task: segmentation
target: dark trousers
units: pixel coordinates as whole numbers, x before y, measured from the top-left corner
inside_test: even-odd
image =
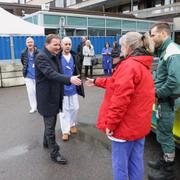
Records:
[[[55,129],[57,117],[56,115],[54,116],[47,117],[43,117],[44,119],[45,130],[44,131],[44,145],[48,145],[49,151],[50,149],[50,154],[52,158],[57,156],[59,153],[59,147],[57,143],[56,142],[55,133]]]
[[[85,77],[88,77],[88,73],[89,67],[90,67],[90,77],[94,76],[93,75],[93,66],[89,66],[85,66]]]
[[[80,75],[82,75],[82,71],[83,63],[83,59],[79,59],[79,69]]]
[[[157,121],[157,127],[156,132],[157,140],[161,145],[164,154],[165,153],[174,153],[175,151],[175,144],[173,136],[173,127],[175,115],[175,112],[173,108],[169,104],[169,102],[162,102],[161,104],[160,102],[160,107],[161,107],[159,111],[160,111],[161,116]]]

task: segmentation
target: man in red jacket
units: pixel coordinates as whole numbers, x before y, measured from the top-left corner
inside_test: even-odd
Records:
[[[97,125],[98,128],[107,134],[108,138],[112,141],[112,164],[114,180],[143,180],[144,172],[143,156],[145,137],[150,131],[151,127],[152,109],[155,97],[155,93],[153,79],[150,70],[153,59],[151,54],[153,51],[153,45],[148,34],[142,35],[136,32],[129,32],[121,38],[121,51],[126,58],[118,64],[114,70],[112,77],[103,78],[89,79],[85,82],[89,86],[98,86],[106,89],[105,96],[99,114]]]

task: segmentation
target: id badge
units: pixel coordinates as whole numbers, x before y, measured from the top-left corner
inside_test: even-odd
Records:
[[[70,70],[71,70],[71,67],[70,66],[66,66],[67,69]]]

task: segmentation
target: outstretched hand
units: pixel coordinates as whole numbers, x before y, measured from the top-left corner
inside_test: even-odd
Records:
[[[90,87],[95,86],[94,81],[94,79],[86,78],[85,85]]]
[[[112,130],[111,132],[107,127],[106,129],[106,135],[108,136],[112,136],[113,134]]]
[[[71,84],[73,84],[77,86],[80,86],[82,82],[81,83],[81,79],[79,79],[80,75],[76,75],[78,76],[72,76],[70,79]]]

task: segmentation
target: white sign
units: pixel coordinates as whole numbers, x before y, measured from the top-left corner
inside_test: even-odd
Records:
[[[44,4],[41,5],[41,10],[44,11],[49,11],[50,7],[50,4],[48,3]]]

